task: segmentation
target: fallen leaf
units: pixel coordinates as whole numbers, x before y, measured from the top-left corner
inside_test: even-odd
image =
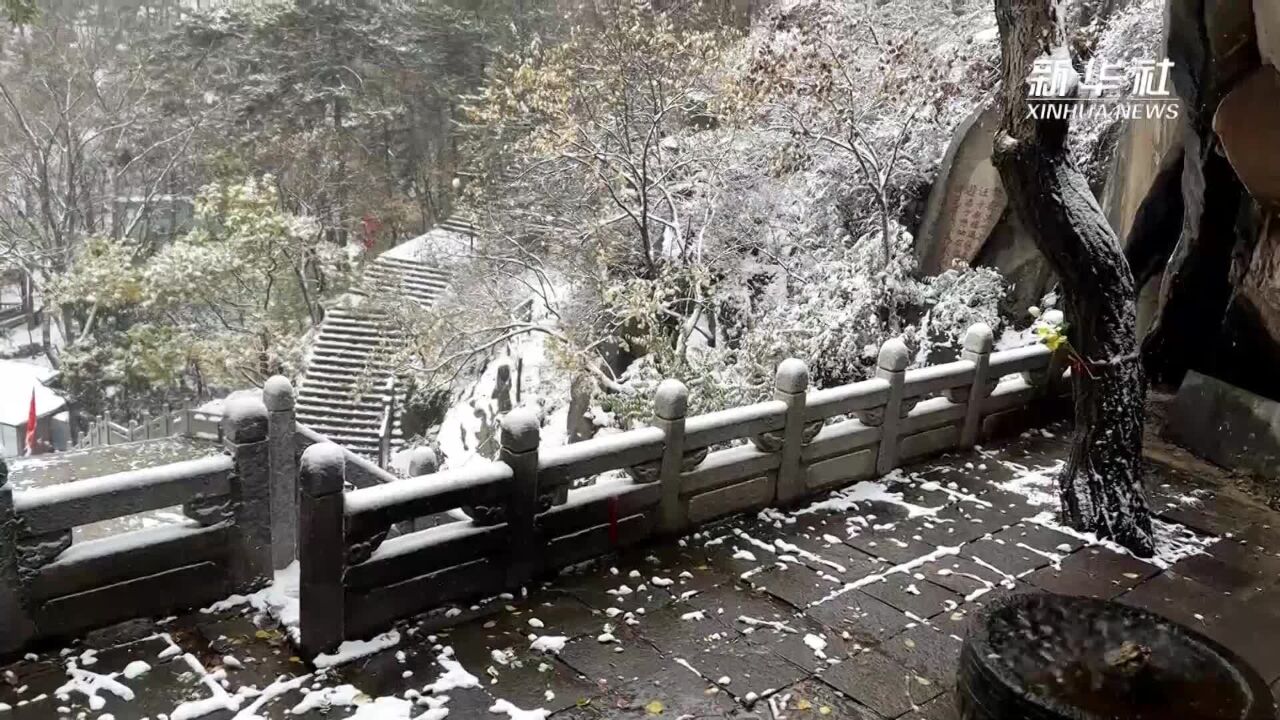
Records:
[[[811,702],[804,698],[797,699],[794,709],[801,710],[807,710],[812,708]]]
[[[663,703],[658,700],[653,700],[644,707],[648,715],[658,715],[662,714],[665,708]]]
[[[819,708],[819,714],[824,716],[832,714],[832,708],[824,705]]]

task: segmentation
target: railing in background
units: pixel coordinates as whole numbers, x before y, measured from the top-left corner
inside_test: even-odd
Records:
[[[24,305],[20,302],[15,303],[5,302],[0,302],[0,330],[6,331],[14,329],[27,323],[28,319]],[[42,312],[38,309],[34,314],[33,320],[39,321]]]
[[[7,471],[0,462],[0,629],[0,655],[16,652],[35,639],[64,638],[92,628],[140,616],[168,614],[225,598],[229,593],[250,591],[271,579],[273,567],[273,544],[281,537],[272,524],[285,513],[275,507],[275,483],[291,486],[297,476],[271,478],[272,430],[269,414],[261,401],[245,398],[230,402],[224,422],[226,454],[33,489],[15,490],[7,482]],[[99,540],[72,542],[75,527],[173,506],[182,506],[186,522],[118,534]]]
[[[125,429],[103,417],[94,429],[117,442],[182,433],[219,440],[228,449],[226,454],[27,490],[15,490],[7,482],[7,468],[0,460],[0,656],[11,654],[42,638],[74,636],[78,632],[135,617],[170,614],[252,590],[296,559],[298,530],[298,456],[317,442],[336,448],[325,437],[295,422],[293,387],[286,377],[274,376],[265,383],[261,400],[246,396],[228,400],[226,415],[186,410],[159,416]],[[73,542],[74,527],[180,505],[187,521],[83,542]],[[399,480],[363,457],[339,448],[346,467],[346,480],[361,489]],[[417,459],[411,465],[426,473],[425,460]]]
[[[560,447],[540,449],[538,420],[532,409],[515,409],[503,419],[500,460],[353,490],[344,489],[358,465],[339,446],[315,443],[301,455],[299,509],[302,651],[309,657],[387,627],[396,620],[448,603],[513,589],[541,575],[660,534],[674,535],[727,515],[777,505],[793,505],[808,496],[885,473],[923,455],[975,444],[980,438],[1025,425],[1027,412],[1036,410],[1040,400],[1059,397],[1061,365],[1043,345],[992,354],[992,332],[980,324],[967,332],[960,361],[907,371],[909,352],[899,339],[883,344],[873,380],[810,392],[806,364],[792,358],[778,366],[773,400],[686,418],[688,392],[679,381],[665,380],[656,391],[654,425]],[[471,518],[396,535],[391,528],[412,529],[416,519],[461,508]],[[632,479],[570,489],[574,480],[625,469]],[[749,441],[723,449],[711,448],[735,441]]]
[[[222,413],[188,408],[168,410],[154,417],[144,412],[138,420],[129,424],[123,424],[112,421],[110,414],[100,415],[90,422],[86,431],[79,434],[73,445],[73,449],[79,449],[179,436],[223,442]]]

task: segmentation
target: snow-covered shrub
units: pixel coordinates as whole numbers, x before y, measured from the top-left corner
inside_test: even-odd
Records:
[[[808,363],[812,387],[828,387],[864,380],[873,374],[880,346],[891,337],[902,337],[913,350],[915,367],[952,360],[966,329],[975,322],[985,322],[998,332],[1001,324],[999,309],[1005,286],[998,273],[988,268],[955,267],[936,277],[917,278],[909,251],[911,235],[896,227],[899,246],[891,264],[882,269],[879,237],[870,234],[846,250],[819,251],[806,263],[803,277],[776,278],[770,302],[758,304],[759,313],[744,317],[740,334],[713,347],[697,347],[678,357],[660,348],[631,363],[620,380],[626,392],[606,394],[604,404],[618,415],[624,427],[647,422],[652,414],[652,395],[659,382],[668,376],[682,380],[690,389],[690,414],[763,400],[771,395],[776,364],[789,357],[798,357]]]

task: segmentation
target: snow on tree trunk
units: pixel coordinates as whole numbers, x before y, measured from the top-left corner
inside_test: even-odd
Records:
[[[1061,3],[1056,0],[995,0],[1002,50],[1002,120],[993,158],[1014,209],[1059,278],[1066,298],[1071,344],[1085,362],[1073,367],[1076,428],[1072,453],[1058,480],[1064,520],[1075,528],[1111,538],[1140,555],[1151,556],[1154,546],[1150,516],[1142,485],[1142,435],[1145,383],[1136,337],[1135,290],[1133,276],[1116,239],[1083,176],[1071,162],[1066,142],[1070,122],[1065,119],[1035,119],[1028,114],[1028,79],[1036,59],[1069,60]]]

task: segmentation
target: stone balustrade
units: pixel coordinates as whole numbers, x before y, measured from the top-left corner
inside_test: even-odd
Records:
[[[773,400],[687,417],[688,391],[679,381],[666,380],[656,389],[652,425],[560,447],[540,448],[538,414],[530,408],[515,408],[502,419],[500,459],[437,472],[434,457],[415,466],[427,472],[393,483],[346,489],[359,469],[338,446],[320,441],[305,449],[300,461],[299,540],[303,653],[311,657],[389,627],[395,620],[438,607],[511,590],[567,566],[661,535],[674,536],[730,514],[798,503],[815,494],[880,475],[926,455],[971,446],[986,437],[1027,426],[1028,419],[1062,398],[1061,364],[1041,345],[994,353],[991,329],[977,324],[967,331],[959,361],[910,370],[907,347],[898,339],[883,344],[874,379],[811,392],[805,362],[790,358],[777,367]],[[469,518],[427,527],[415,523],[423,517],[462,508]],[[576,480],[622,470],[627,476],[572,489]]]

